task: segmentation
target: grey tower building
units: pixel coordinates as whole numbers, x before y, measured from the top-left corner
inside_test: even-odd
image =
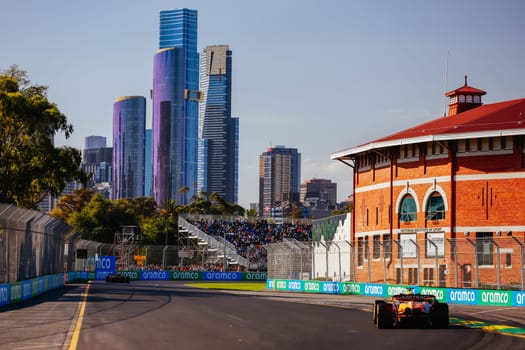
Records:
[[[227,45],[206,46],[201,56],[200,75],[200,89],[203,95],[203,102],[200,106],[199,115],[199,153],[198,186],[199,190],[210,194],[215,192],[230,203],[237,203],[238,173],[238,147],[239,119],[231,117],[232,77],[232,52]]]

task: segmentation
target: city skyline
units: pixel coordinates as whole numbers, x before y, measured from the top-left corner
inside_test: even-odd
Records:
[[[0,14],[0,29],[9,34],[1,37],[0,69],[15,64],[27,71],[32,82],[49,86],[48,95],[76,128],[71,140],[55,139],[58,145],[69,145],[82,149],[85,136],[92,135],[106,136],[111,143],[112,103],[118,96],[149,95],[152,84],[153,57],[159,43],[158,17],[161,10],[186,7],[199,11],[198,52],[210,44],[228,44],[235,53],[232,114],[241,117],[239,147],[239,204],[247,208],[250,202],[258,202],[258,154],[273,144],[282,144],[299,149],[303,156],[302,168],[303,178],[326,178],[338,183],[338,202],[352,193],[348,166],[329,159],[332,153],[443,115],[446,102],[444,92],[462,85],[464,75],[469,75],[469,84],[487,89],[486,103],[525,97],[525,72],[522,61],[525,49],[521,42],[524,32],[520,19],[525,7],[521,1],[478,1],[422,3],[415,1],[380,1],[368,2],[330,1],[270,1],[254,4],[227,0],[217,3],[202,1],[181,1],[174,5],[142,3],[131,5],[122,0],[115,0],[91,6],[59,0],[45,1],[4,2]],[[151,120],[151,101],[148,100],[147,115]]]

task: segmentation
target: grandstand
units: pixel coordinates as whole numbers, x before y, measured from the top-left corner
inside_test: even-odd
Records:
[[[239,256],[246,260],[247,265],[241,264],[249,270],[266,270],[267,266],[267,247],[272,244],[285,241],[295,240],[299,242],[304,241],[310,241],[312,236],[311,224],[310,220],[304,220],[285,219],[278,223],[265,219],[253,220],[249,221],[244,218],[204,216],[189,216],[182,219],[194,226],[191,229],[201,235],[200,238],[209,240],[213,239],[219,242],[220,247],[227,247],[228,255],[239,260]],[[234,249],[233,253],[230,249]]]

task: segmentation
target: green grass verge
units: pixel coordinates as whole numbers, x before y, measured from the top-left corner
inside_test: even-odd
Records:
[[[258,291],[266,289],[266,282],[242,282],[238,283],[228,282],[223,283],[219,282],[214,282],[212,283],[190,283],[185,285],[193,287],[206,289],[225,290],[253,291]]]

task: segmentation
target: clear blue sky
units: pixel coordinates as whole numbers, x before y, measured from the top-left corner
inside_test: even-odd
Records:
[[[183,7],[197,9],[199,13],[198,51],[208,45],[229,44],[233,52],[233,112],[240,120],[239,203],[245,207],[258,200],[258,157],[270,144],[297,148],[302,155],[302,179],[327,178],[338,183],[338,199],[343,201],[351,192],[351,173],[348,167],[329,158],[330,154],[441,116],[445,110],[445,63],[448,50],[448,76],[446,87],[449,91],[462,85],[464,75],[469,75],[469,85],[488,91],[484,103],[525,97],[525,1],[517,0],[412,1],[288,0],[249,1],[245,0],[142,1],[138,0],[2,0],[0,4],[0,68],[4,69],[14,64],[27,71],[32,82],[49,86],[49,98],[58,105],[76,130],[69,140],[57,139],[57,144],[83,148],[85,137],[91,135],[106,136],[111,144],[113,102],[118,96],[141,95],[148,97],[152,83],[153,57],[158,47],[159,10]],[[151,108],[148,104],[148,126],[151,122]]]

